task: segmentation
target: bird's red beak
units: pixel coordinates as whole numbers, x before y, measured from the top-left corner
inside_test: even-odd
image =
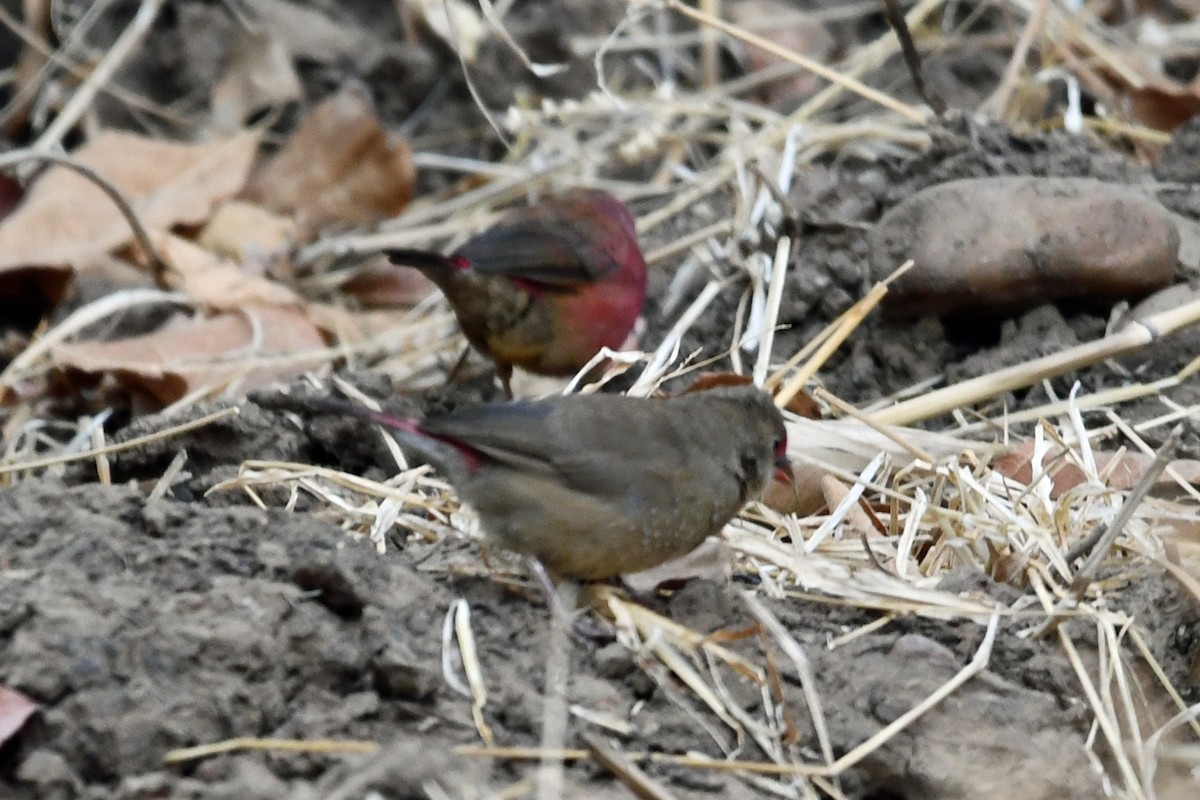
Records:
[[[789,485],[792,485],[794,473],[789,459],[784,455],[775,460],[774,479]]]
[[[777,444],[774,453],[775,460],[774,479],[789,485],[793,484],[793,469],[790,461],[787,455],[787,441],[785,438]]]

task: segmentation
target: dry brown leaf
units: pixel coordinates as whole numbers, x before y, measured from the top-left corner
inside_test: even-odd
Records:
[[[185,292],[200,305],[219,310],[237,310],[249,304],[282,305],[300,305],[300,299],[289,288],[260,276],[249,274],[232,261],[223,258],[191,241],[169,234],[156,236],[155,246],[172,271],[166,276],[171,288]]]
[[[1152,129],[1170,132],[1200,112],[1200,81],[1183,84],[1159,72],[1151,72],[1147,70],[1146,85],[1140,88],[1126,87],[1123,91],[1135,120]]]
[[[326,336],[329,340],[344,345],[351,345],[366,341],[395,328],[402,323],[408,315],[405,311],[395,310],[353,310],[333,305],[310,302],[306,308],[309,318]]]
[[[29,127],[31,114],[39,93],[38,83],[43,77],[43,71],[49,59],[44,51],[26,42],[22,47],[15,66],[8,95],[13,106],[7,110],[4,132],[10,140],[18,140]],[[48,42],[52,39],[51,0],[23,0],[23,21],[29,34],[42,42]]]
[[[371,35],[350,24],[345,15],[340,15],[336,22],[322,10],[288,0],[242,0],[241,4],[248,10],[258,28],[271,31],[273,36],[281,42],[292,57],[323,65],[331,65],[345,63],[363,52],[363,48],[376,41]],[[337,4],[331,4],[331,12],[336,13]]]
[[[850,487],[837,477],[827,474],[821,478],[821,485],[825,498],[826,506],[831,510],[836,508],[850,493]],[[870,518],[857,502],[848,509],[843,520],[843,526],[854,533],[863,534],[872,534],[875,530]]]
[[[752,377],[728,372],[703,372],[683,393],[689,393],[729,386],[743,386],[752,384]],[[810,419],[822,419],[820,407],[807,391],[801,390],[789,401],[783,409],[798,416]]]
[[[249,134],[198,144],[157,140],[126,132],[104,131],[74,153],[75,157],[111,181],[132,204],[147,227],[160,230],[183,224],[202,224],[216,203],[237,193],[243,185],[257,147],[257,135]],[[127,244],[131,238],[129,225],[106,194],[87,179],[66,168],[54,166],[32,186],[21,206],[0,224],[0,271],[33,267],[72,267],[89,257]]]
[[[835,40],[818,17],[780,0],[742,0],[729,8],[729,17],[731,21],[790,51],[798,53],[820,62],[828,61],[837,46]],[[760,89],[761,94],[770,102],[787,101],[793,104],[812,94],[825,83],[806,71],[800,70],[794,75]],[[784,62],[779,56],[752,45],[744,47],[750,73],[772,68]]]
[[[37,705],[22,693],[0,684],[0,745],[2,745],[19,732],[26,722],[37,710]]]
[[[1118,453],[1094,450],[1093,455],[1098,473],[1108,475],[1107,486],[1118,491],[1127,491],[1133,488],[1154,460],[1152,456],[1128,452],[1120,454],[1120,462],[1110,467]],[[1042,469],[1050,468],[1052,475],[1051,497],[1055,498],[1086,481],[1086,474],[1074,462],[1064,459],[1057,466],[1053,463],[1063,457],[1063,450],[1051,447],[1042,460]],[[995,460],[993,468],[1005,476],[1027,486],[1033,479],[1032,459],[1034,442],[1023,442]],[[1168,466],[1168,472],[1191,484],[1200,485],[1200,460],[1174,460]],[[1174,476],[1165,474],[1158,480],[1158,484],[1174,484]]]
[[[647,570],[622,576],[621,580],[629,590],[641,595],[648,595],[665,585],[677,585],[692,579],[709,579],[721,582],[727,581],[731,571],[732,551],[721,539],[708,538],[696,548],[688,553]]]
[[[238,313],[228,312],[205,318],[177,317],[161,329],[147,335],[107,342],[85,342],[61,345],[51,350],[51,357],[64,368],[95,374],[110,373],[130,388],[148,393],[162,404],[169,404],[201,388],[223,388],[234,385],[242,393],[313,369],[325,361],[325,355],[302,355],[326,347],[323,337],[301,308],[253,305]]]
[[[346,226],[360,225],[398,214],[407,205],[412,195],[415,171],[409,147],[402,138],[388,135],[368,102],[357,91],[345,90],[325,100],[311,111],[279,153],[255,173],[242,196],[282,214],[292,214],[305,240],[327,225],[337,223]]]
[[[17,180],[7,175],[0,175],[0,222],[8,217],[19,205],[25,194],[25,189]]]
[[[303,90],[288,50],[272,29],[265,28],[260,31],[251,31],[239,26],[240,34],[231,46],[224,73],[210,93],[211,123],[213,130],[224,133],[237,131],[253,115],[264,110],[281,107],[302,97]]]
[[[352,296],[365,306],[376,308],[410,308],[437,290],[436,285],[416,269],[399,269],[381,259],[373,263],[368,263],[357,269],[338,287],[342,293]]]
[[[239,200],[230,200],[219,207],[197,237],[197,243],[223,257],[230,258],[255,274],[265,274],[285,259],[296,236],[296,226],[291,219],[273,213],[259,206]]]
[[[1169,132],[1200,112],[1200,78],[1184,83],[1164,73],[1159,60],[1130,54],[1122,63],[1125,69],[1133,72],[1142,81],[1140,86],[1130,85],[1113,70],[1101,64],[1094,72],[1086,63],[1080,64],[1069,56],[1068,63],[1073,69],[1082,66],[1081,77],[1088,88],[1099,95],[1102,100],[1129,114],[1132,119],[1152,129]]]
[[[467,63],[473,62],[481,44],[489,33],[481,14],[474,7],[463,0],[413,0],[411,7],[415,8],[422,22],[456,52],[460,53]]]
[[[821,482],[828,474],[826,470],[812,465],[803,464],[799,465],[793,464],[792,484],[788,484],[778,480],[772,481],[764,494],[763,501],[765,505],[781,514],[796,514],[802,517],[816,513],[825,506],[825,494]]]

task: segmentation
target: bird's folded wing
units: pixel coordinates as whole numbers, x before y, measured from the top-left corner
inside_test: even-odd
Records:
[[[648,462],[675,462],[661,432],[648,429],[650,419],[643,409],[619,403],[620,398],[594,396],[586,398],[574,397],[570,412],[564,414],[557,404],[521,402],[480,406],[426,419],[421,426],[424,431],[437,436],[461,441],[486,457],[512,468],[542,475],[566,487],[601,495],[619,495],[630,492],[644,480]],[[617,413],[605,413],[599,408],[611,405]],[[592,413],[580,413],[584,406],[595,406]]]
[[[456,254],[465,258],[477,272],[517,278],[554,288],[566,288],[596,281],[617,267],[616,263],[592,242],[577,231],[570,220],[530,219],[499,225],[477,236],[458,250]]]

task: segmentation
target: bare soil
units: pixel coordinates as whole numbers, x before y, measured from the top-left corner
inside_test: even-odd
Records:
[[[0,494],[0,682],[33,698],[42,712],[0,749],[0,795],[18,800],[62,798],[335,798],[484,797],[532,775],[536,763],[460,756],[454,747],[479,744],[469,701],[443,679],[443,620],[452,599],[468,600],[489,694],[483,714],[499,745],[536,747],[540,739],[549,615],[536,587],[450,566],[475,561],[476,542],[395,538],[383,556],[327,520],[313,501],[262,511],[240,492],[208,492],[247,459],[276,459],[331,466],[376,477],[386,476],[387,452],[356,423],[320,417],[301,420],[250,400],[238,416],[161,444],[112,457],[114,485],[100,485],[90,464],[17,481]],[[1085,754],[1092,721],[1078,679],[1056,641],[1018,636],[1025,623],[1003,619],[989,669],[842,777],[840,791],[849,798],[1102,798],[1106,789]],[[863,293],[871,281],[867,232],[885,210],[922,187],[961,177],[987,175],[1086,176],[1148,185],[1155,177],[1129,157],[1064,134],[1020,134],[996,124],[951,119],[935,146],[920,156],[819,165],[792,192],[802,220],[801,242],[784,307],[778,353],[792,352]],[[877,613],[812,600],[768,603],[811,658],[835,756],[848,752],[935,690],[972,658],[985,632],[977,623],[901,616],[833,650],[828,641],[878,619]],[[867,321],[822,374],[832,392],[860,406],[939,373],[951,382],[1098,337],[1111,310],[1047,305],[1004,319]],[[623,646],[602,640],[572,647],[569,703],[622,717],[638,708],[622,747],[631,752],[720,756],[727,729],[668,680],[655,680]],[[364,81],[387,119],[405,121],[436,88],[442,98],[410,134],[418,139],[471,131],[450,148],[476,156],[500,153],[467,96],[453,56],[428,42],[303,65],[310,102],[349,78]],[[220,4],[177,2],[123,80],[163,100],[211,83],[226,20]],[[1113,595],[1190,704],[1200,701],[1200,609],[1172,579],[1148,567]],[[517,3],[511,27],[536,61],[564,58],[566,31],[609,31],[619,12],[609,2],[554,0],[552,14],[536,3]],[[738,595],[745,586],[696,581],[651,600],[668,616],[703,632],[738,631],[751,623]],[[381,748],[369,755],[245,752],[166,766],[169,750],[236,737],[372,741]],[[759,797],[752,780],[653,760],[643,767],[679,797]],[[367,373],[344,376],[371,394],[414,409],[495,398],[488,379],[418,397]],[[311,4],[371,42],[399,34],[371,26],[395,16],[391,1]],[[738,297],[728,291],[685,343],[711,355],[726,349]],[[501,50],[481,56],[490,106],[500,107],[530,79]],[[1171,374],[1196,355],[1200,334],[1184,334],[1133,363],[1143,380]],[[567,769],[569,798],[628,797],[625,789],[596,765],[580,761]],[[815,734],[793,671],[782,669],[784,697],[804,754],[819,761]],[[1200,152],[1195,127],[1184,129],[1158,169],[1173,181]],[[542,95],[573,96],[593,87],[587,63],[534,86]],[[1050,382],[1060,398],[1077,379],[1090,389],[1116,384],[1122,377],[1107,365]],[[163,499],[148,502],[146,495],[180,448],[187,451],[186,472]],[[652,345],[672,323],[657,305],[671,270],[655,274],[647,339]],[[956,574],[948,581],[1016,602],[1023,590]],[[1193,194],[1159,190],[1155,196],[1184,216],[1200,218]],[[1012,409],[1047,401],[1043,386],[1005,397]],[[1095,632],[1068,622],[1089,663],[1095,656]],[[1181,406],[1200,402],[1200,386],[1193,382],[1168,391]],[[145,415],[117,434],[121,440],[168,423]],[[727,687],[749,711],[762,701],[748,683]],[[750,636],[728,646],[762,661],[762,641]],[[764,761],[760,745],[747,736],[738,757]],[[433,171],[421,178],[429,191],[452,180]],[[571,717],[568,746],[590,725]],[[1194,458],[1200,432],[1190,429],[1184,443]],[[1161,413],[1148,402],[1122,413]]]

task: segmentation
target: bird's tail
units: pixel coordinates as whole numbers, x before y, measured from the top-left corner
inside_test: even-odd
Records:
[[[352,416],[378,424],[392,431],[395,438],[407,453],[417,456],[419,461],[430,464],[453,482],[478,467],[481,457],[467,446],[422,431],[417,418],[403,418],[376,411],[359,403],[328,397],[281,398],[276,397],[268,401],[258,400],[259,404],[295,411],[313,411]]]
[[[417,434],[419,433],[418,422],[415,418],[401,418],[379,412],[361,404],[329,397],[305,397],[296,399],[291,404],[276,403],[281,406],[294,406],[298,409],[356,416],[394,430]]]
[[[384,252],[393,265],[412,267],[423,270],[441,271],[446,270],[455,271],[465,269],[467,265],[461,259],[451,256],[446,256],[435,252],[416,249],[391,249]]]

